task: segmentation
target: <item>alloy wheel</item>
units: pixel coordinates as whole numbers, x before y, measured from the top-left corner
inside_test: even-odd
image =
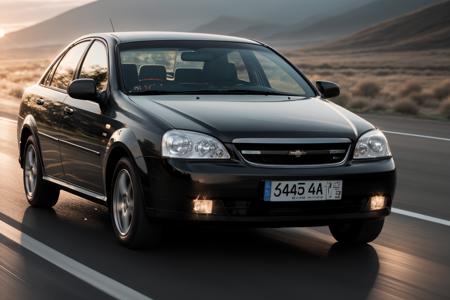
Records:
[[[35,149],[33,145],[30,145],[27,149],[25,157],[24,179],[25,183],[25,187],[28,197],[32,197],[33,194],[36,188],[38,172],[37,171],[38,166],[37,165],[37,157]]]
[[[121,169],[116,178],[114,187],[113,196],[113,207],[114,221],[117,229],[121,235],[126,235],[129,231],[131,227],[133,217],[134,203],[134,195],[133,186],[130,174],[126,169]]]

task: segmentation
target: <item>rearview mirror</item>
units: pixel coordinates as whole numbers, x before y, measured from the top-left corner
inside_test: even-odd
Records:
[[[316,84],[317,87],[320,92],[324,98],[331,98],[336,97],[340,95],[340,89],[338,85],[332,82],[324,81],[317,81]]]
[[[188,51],[186,52],[182,52],[181,56],[181,60],[183,61],[202,62],[209,61],[213,59],[213,55],[211,53],[203,51]]]
[[[68,91],[69,96],[76,99],[85,100],[97,101],[96,83],[94,79],[87,78],[83,78],[81,79],[77,79],[71,82],[69,86],[67,91]]]

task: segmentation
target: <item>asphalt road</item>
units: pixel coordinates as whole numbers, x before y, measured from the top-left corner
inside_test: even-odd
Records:
[[[450,226],[433,222],[433,217],[446,221],[450,220],[450,141],[387,133],[398,167],[398,190],[394,207],[431,217],[430,221],[395,213],[388,217],[382,234],[374,243],[357,249],[347,249],[336,243],[325,228],[259,229],[212,229],[187,227],[170,229],[161,248],[153,251],[129,251],[115,242],[107,210],[103,207],[63,192],[58,203],[51,211],[29,208],[23,193],[21,171],[18,165],[14,123],[0,118],[0,159],[2,174],[0,178],[0,299],[102,299],[120,295],[100,289],[102,281],[112,283],[110,291],[118,287],[155,299],[315,299],[322,298],[345,299],[450,299]],[[450,139],[450,123],[390,117],[366,116],[383,130],[446,138]],[[57,266],[58,256],[52,252],[47,256],[48,261],[32,252],[26,247],[38,247],[29,240],[44,244],[48,248],[40,248],[42,252],[56,251],[71,260],[69,265],[80,272],[67,272]],[[19,233],[15,242],[7,238],[5,228],[10,227]],[[90,270],[79,270],[79,266],[88,267]]]

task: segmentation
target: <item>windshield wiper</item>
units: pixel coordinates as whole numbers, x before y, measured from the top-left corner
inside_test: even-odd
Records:
[[[272,90],[262,90],[244,89],[230,89],[226,90],[218,90],[219,93],[228,94],[235,94],[254,95],[273,95],[292,96],[302,96],[300,95],[294,95],[290,93],[286,93]]]
[[[146,90],[148,91],[136,92],[132,92],[129,94],[136,95],[166,95],[170,94],[177,95],[186,95],[205,94],[221,94],[223,93],[215,90],[195,90],[189,91],[191,90],[182,91],[178,91],[158,90]]]
[[[146,90],[148,91],[134,92],[130,92],[130,95],[158,95],[171,94],[180,93],[178,92],[169,91],[161,90]]]
[[[305,95],[297,95],[270,90],[263,90],[241,89],[229,89],[223,90],[220,89],[216,90],[194,90],[178,91],[156,90],[151,90],[139,92],[133,92],[132,95],[158,95],[177,94],[184,95],[182,94],[189,95],[202,94],[213,95],[229,94],[238,95],[271,95],[294,96],[299,96],[303,97]]]

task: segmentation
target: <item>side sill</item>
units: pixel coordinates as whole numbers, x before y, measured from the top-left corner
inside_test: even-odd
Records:
[[[96,202],[98,202],[104,204],[107,202],[107,198],[103,195],[83,188],[66,182],[52,177],[50,176],[43,176],[43,179],[49,182],[51,182],[60,186],[64,189],[70,192],[72,192],[79,195],[84,196]]]

